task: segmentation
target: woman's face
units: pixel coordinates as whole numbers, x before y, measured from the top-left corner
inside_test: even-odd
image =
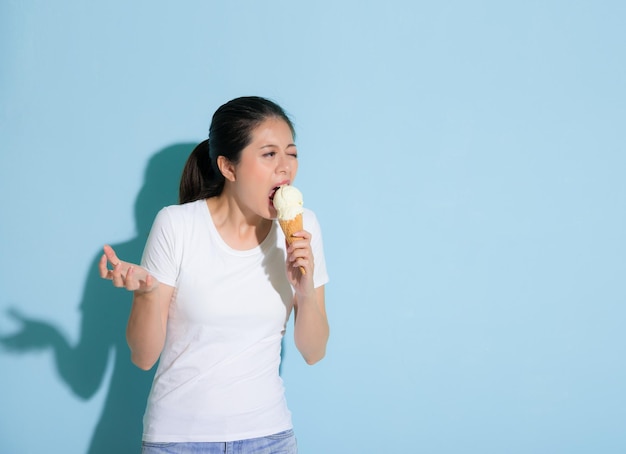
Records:
[[[242,150],[240,161],[234,168],[235,179],[232,186],[237,197],[241,204],[254,213],[264,218],[269,219],[277,217],[272,202],[272,198],[277,187],[286,184],[291,184],[295,178],[298,169],[297,150],[290,127],[283,119],[274,117],[266,120],[253,130],[251,143]]]

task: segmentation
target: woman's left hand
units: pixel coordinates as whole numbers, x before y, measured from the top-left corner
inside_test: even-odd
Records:
[[[287,272],[289,280],[296,290],[296,294],[312,294],[314,291],[313,283],[314,263],[313,255],[311,245],[311,234],[304,230],[293,234],[294,241],[290,244],[287,243]]]

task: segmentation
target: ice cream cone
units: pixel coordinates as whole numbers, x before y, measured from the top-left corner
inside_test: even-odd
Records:
[[[292,244],[297,238],[292,234],[303,230],[303,220],[302,216],[303,210],[303,200],[301,192],[295,187],[288,185],[284,185],[275,189],[272,198],[273,205],[277,212],[277,218],[286,238],[288,244]],[[302,274],[306,274],[304,267],[300,266],[299,268]]]
[[[303,229],[303,225],[302,214],[298,214],[294,219],[287,220],[283,220],[279,219],[279,223],[282,229],[289,244],[290,244],[296,239],[292,235],[297,232],[301,231]]]
[[[278,219],[279,223],[288,243],[291,244],[298,238],[291,236],[295,233],[303,230],[303,222],[302,215],[300,212],[295,218],[287,220],[282,219]],[[301,266],[299,268],[302,274],[306,274],[306,270]]]

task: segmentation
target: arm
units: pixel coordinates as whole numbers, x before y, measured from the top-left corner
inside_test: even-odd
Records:
[[[325,307],[325,298],[324,285],[315,289],[312,294],[304,297],[297,297],[294,306],[294,338],[296,346],[304,358],[307,364],[311,365],[321,360],[325,355],[327,342],[329,337],[329,327]]]
[[[173,295],[173,287],[160,283],[154,290],[147,292],[135,291],[130,315],[127,326],[126,334],[127,342],[131,351],[131,360],[135,365],[144,370],[149,370],[157,361],[162,351],[165,340],[169,304]]]
[[[294,308],[294,339],[296,346],[308,364],[312,365],[324,358],[329,335],[329,326],[325,306],[325,294],[324,285],[314,289],[313,277],[314,273],[314,262],[311,247],[311,235],[305,230],[292,235],[299,238],[287,247],[287,266],[289,279],[295,289]],[[300,272],[304,268],[304,273]]]
[[[120,260],[110,246],[105,246],[103,255],[99,265],[101,278],[112,280],[114,286],[127,289],[134,292],[132,307],[127,326],[126,334],[127,342],[131,351],[131,360],[141,369],[148,370],[157,362],[164,344],[169,307],[174,291],[173,287],[160,283],[144,269],[136,265]],[[113,270],[109,270],[107,266],[108,261],[113,265]]]

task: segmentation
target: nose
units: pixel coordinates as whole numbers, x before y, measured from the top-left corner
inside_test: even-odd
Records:
[[[290,163],[288,157],[284,155],[280,155],[278,160],[276,169],[277,173],[289,174],[291,169]]]

